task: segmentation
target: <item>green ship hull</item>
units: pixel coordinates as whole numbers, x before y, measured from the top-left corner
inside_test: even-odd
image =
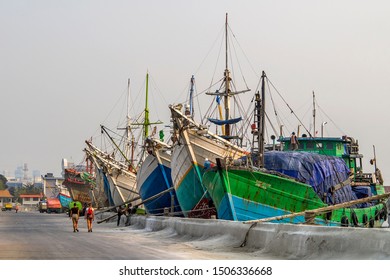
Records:
[[[276,219],[272,222],[291,223],[308,223],[307,215],[303,214],[296,216],[288,214],[298,213],[328,207],[319,197],[310,185],[298,182],[293,179],[245,168],[235,167],[215,168],[206,172],[203,176],[203,184],[207,189],[213,200],[217,210],[218,218],[227,220],[244,221],[263,219],[290,215],[283,219]],[[331,210],[317,214],[308,222],[328,226],[380,227],[387,217],[386,210],[382,202],[376,201],[375,205],[363,208],[353,208],[347,207]],[[375,190],[374,195],[384,194],[384,190],[383,186],[375,186]]]

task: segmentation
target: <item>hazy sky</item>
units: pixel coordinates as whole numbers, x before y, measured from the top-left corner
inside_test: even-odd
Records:
[[[30,170],[40,170],[42,174],[49,172],[60,175],[61,159],[66,158],[76,163],[82,163],[84,140],[100,135],[99,124],[115,127],[125,113],[127,78],[131,79],[131,94],[135,110],[143,107],[143,95],[146,71],[150,73],[150,100],[151,118],[169,122],[168,104],[184,101],[187,96],[189,79],[194,73],[198,93],[206,88],[214,75],[214,81],[223,74],[223,67],[216,67],[216,57],[209,52],[215,47],[219,49],[219,38],[223,29],[225,13],[229,13],[229,24],[239,45],[236,51],[244,54],[243,63],[239,65],[249,87],[255,89],[263,69],[299,116],[310,116],[312,90],[316,92],[317,101],[326,114],[318,118],[318,127],[323,120],[329,123],[324,127],[325,135],[339,136],[346,134],[358,139],[366,161],[373,157],[373,144],[376,148],[377,159],[387,184],[390,179],[390,152],[388,123],[390,85],[388,81],[390,74],[390,5],[388,1],[264,1],[260,0],[240,1],[182,1],[178,0],[122,1],[55,1],[51,0],[17,1],[0,0],[0,87],[1,103],[0,171],[7,170],[13,172],[18,165],[28,163]],[[252,92],[242,99],[250,101]],[[372,167],[366,164],[365,171],[372,171]],[[331,120],[336,123],[338,129],[332,128]]]

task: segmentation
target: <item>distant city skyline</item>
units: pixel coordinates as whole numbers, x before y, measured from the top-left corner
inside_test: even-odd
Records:
[[[31,170],[30,169],[24,170],[26,166],[26,164],[28,168],[28,163],[22,163],[24,164],[17,165],[12,172],[12,170],[2,170],[1,169],[0,174],[6,177],[11,177],[13,178],[23,180],[21,179],[26,179],[26,174],[29,180],[35,177],[39,177],[42,175],[41,174],[40,170],[35,169]]]
[[[78,166],[80,167],[81,166],[74,163],[64,158],[59,161],[60,170],[61,170],[60,174],[54,174],[56,173],[50,171],[46,172],[43,174],[41,174],[41,171],[36,169],[30,170],[29,167],[28,163],[25,163],[17,165],[13,171],[11,170],[0,170],[0,174],[6,177],[6,178],[10,178],[15,179],[20,181],[27,180],[33,181],[37,179],[37,178],[41,179],[41,176],[47,174],[53,174],[53,176],[63,176],[64,174],[64,169],[67,168],[74,168]]]

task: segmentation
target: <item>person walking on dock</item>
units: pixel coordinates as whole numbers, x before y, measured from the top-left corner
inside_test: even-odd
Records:
[[[122,209],[122,206],[118,206],[117,211],[117,217],[118,215],[117,222],[117,226],[119,226],[121,218],[121,217],[124,213],[124,209]]]
[[[88,232],[92,232],[92,226],[94,219],[94,211],[92,205],[92,203],[89,203],[88,208],[86,210],[86,218],[87,222]]]
[[[75,202],[70,210],[69,215],[72,220],[74,232],[79,232],[78,227],[78,222],[80,214],[79,208],[77,206]]]

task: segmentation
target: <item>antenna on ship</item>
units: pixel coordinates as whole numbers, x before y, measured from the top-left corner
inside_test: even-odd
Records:
[[[313,134],[315,138],[316,136],[316,115],[315,100],[315,96],[314,89],[312,93],[313,95]]]

